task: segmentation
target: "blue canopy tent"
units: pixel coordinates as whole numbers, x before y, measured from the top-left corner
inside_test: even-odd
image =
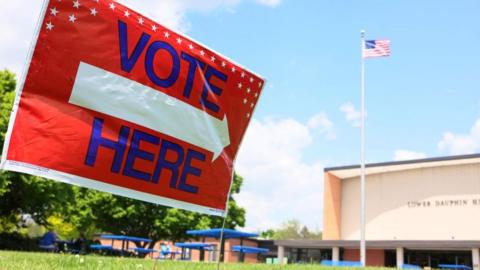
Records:
[[[240,239],[240,246],[243,246],[243,239],[257,237],[259,234],[243,232],[231,229],[223,229],[223,239],[222,236],[222,229],[216,228],[215,229],[201,230],[190,230],[186,232],[189,235],[202,238],[203,243],[207,237],[214,238],[222,240],[220,244],[220,261],[224,261],[225,245],[225,239]],[[204,251],[201,251],[200,260],[204,260]]]
[[[175,246],[182,248],[194,249],[199,250],[212,250],[213,248],[213,244],[203,243],[197,243],[191,242],[189,243],[176,243]]]
[[[181,259],[184,260],[186,259],[186,249],[191,249],[200,250],[201,253],[204,253],[205,250],[209,250],[207,251],[213,250],[213,244],[203,243],[196,243],[190,242],[192,243],[176,243],[175,245],[176,247],[180,247],[182,251],[181,252]]]
[[[142,238],[130,236],[120,235],[102,234],[99,238],[112,240],[111,245],[112,248],[110,250],[114,249],[113,248],[114,242],[116,240],[122,241],[122,247],[120,252],[123,254],[125,251],[129,250],[129,243],[130,241],[135,242],[144,242],[144,244],[151,242],[153,240],[146,238]],[[99,246],[94,248],[98,249],[102,249],[101,246],[104,249],[108,249],[108,246],[106,246],[96,245]]]
[[[219,239],[221,237],[221,233],[222,229],[209,229],[207,230],[191,230],[187,231],[187,234],[190,235],[198,237],[210,237]],[[229,229],[224,229],[224,233],[223,238],[226,239],[232,238],[241,239],[245,238],[258,237],[258,234],[254,233],[250,233]]]
[[[254,247],[246,246],[234,246],[232,250],[232,251],[247,254],[265,254],[269,252],[269,249],[263,248]]]
[[[263,248],[254,247],[246,246],[233,246],[232,251],[234,252],[238,252],[239,254],[239,262],[244,262],[245,258],[245,254],[267,254],[269,251],[269,249]]]

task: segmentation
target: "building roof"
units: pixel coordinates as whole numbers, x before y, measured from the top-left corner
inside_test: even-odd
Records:
[[[423,159],[389,162],[366,164],[366,174],[368,175],[400,171],[416,169],[436,167],[458,165],[471,164],[480,163],[480,154],[472,154],[470,155],[464,155],[440,157]],[[356,177],[360,176],[360,165],[352,165],[350,166],[330,167],[323,170],[342,179]]]
[[[480,248],[480,240],[372,240],[370,241],[366,241],[367,248],[372,249],[394,249],[400,247],[408,249],[428,249],[451,250],[468,250],[472,248]],[[360,246],[360,241],[334,240],[279,240],[274,242],[276,246],[282,246],[290,248],[313,248],[320,249],[322,248],[329,249],[333,247],[350,248],[354,248],[358,249]]]

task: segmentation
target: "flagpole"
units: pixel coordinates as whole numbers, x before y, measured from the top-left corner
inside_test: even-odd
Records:
[[[364,58],[363,54],[365,45],[365,31],[361,29],[361,170],[360,193],[361,206],[360,217],[360,259],[362,266],[366,266],[366,244],[365,235],[366,225],[365,220],[366,214],[365,191],[365,67]]]

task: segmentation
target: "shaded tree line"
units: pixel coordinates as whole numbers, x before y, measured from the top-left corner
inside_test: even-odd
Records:
[[[306,226],[301,224],[298,220],[293,219],[285,222],[277,229],[271,229],[261,232],[260,235],[262,238],[274,240],[295,240],[300,239],[321,240],[322,238],[322,232],[320,231],[310,229]]]

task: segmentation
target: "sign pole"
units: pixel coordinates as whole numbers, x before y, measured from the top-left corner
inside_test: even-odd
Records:
[[[366,215],[365,190],[365,67],[364,58],[363,54],[365,45],[365,32],[363,29],[361,32],[361,171],[360,194],[361,199],[360,206],[361,204],[360,219],[360,260],[363,267],[365,267],[366,263],[366,242],[365,237],[366,223],[365,219]]]
[[[223,219],[220,237],[219,242],[220,240],[220,248],[217,263],[216,270],[220,270],[220,265],[224,260],[224,243],[225,239],[224,238],[224,232],[227,218],[229,210],[229,204],[231,192],[235,175],[235,170],[231,170],[233,171],[231,179],[229,191],[227,197],[227,201],[226,205],[225,212]]]
[[[216,270],[218,270],[220,269],[220,265],[223,261],[224,263],[224,240],[225,242],[224,235],[224,231],[227,217],[228,213],[228,207],[227,205],[226,213],[223,219],[223,222],[221,230],[220,239],[219,238],[220,244],[220,248],[218,257]],[[227,203],[228,205],[228,202]]]

